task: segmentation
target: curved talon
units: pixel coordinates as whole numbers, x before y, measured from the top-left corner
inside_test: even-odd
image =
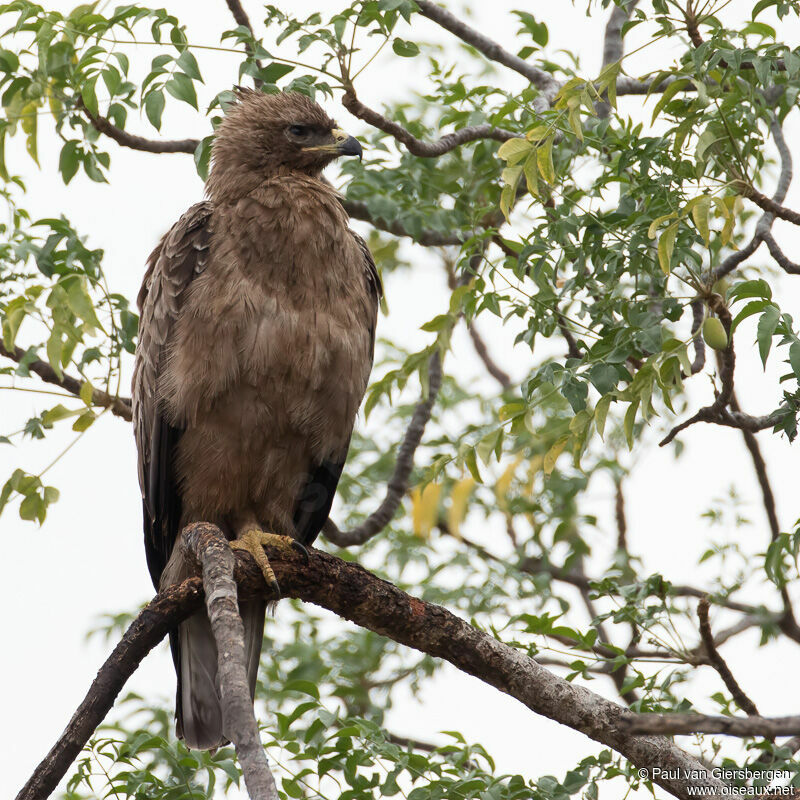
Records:
[[[281,599],[281,592],[274,571],[263,548],[268,545],[286,551],[290,550],[301,556],[305,564],[309,564],[309,554],[307,548],[299,541],[292,537],[270,533],[254,527],[246,530],[235,540],[230,543],[231,548],[235,549],[244,550],[250,553],[263,574],[266,583],[272,591],[276,600]]]
[[[309,554],[308,550],[304,544],[298,540],[293,539],[291,546],[301,557],[303,560],[305,565],[309,565]]]

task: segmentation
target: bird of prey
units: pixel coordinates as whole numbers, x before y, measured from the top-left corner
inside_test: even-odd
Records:
[[[205,201],[193,205],[166,234],[150,256],[138,301],[141,319],[133,382],[133,409],[148,569],[157,590],[180,581],[191,573],[176,542],[184,526],[198,520],[219,525],[233,546],[249,550],[275,591],[278,587],[262,546],[266,543],[303,548],[314,541],[329,513],[372,364],[381,283],[366,243],[348,227],[348,217],[334,189],[320,176],[323,168],[341,155],[362,156],[359,141],[341,131],[316,103],[299,93],[266,94],[241,88],[216,133]],[[176,730],[190,748],[211,749],[226,743],[217,677],[217,653],[208,618],[203,610],[179,626],[169,639],[177,675]],[[241,603],[251,694],[255,691],[266,604],[261,600]]]

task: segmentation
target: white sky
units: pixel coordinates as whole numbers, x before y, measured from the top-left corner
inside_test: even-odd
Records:
[[[128,423],[104,416],[47,477],[63,493],[41,530],[19,520],[13,506],[0,519],[5,570],[0,587],[0,627],[7,650],[0,662],[0,751],[0,796],[13,796],[59,735],[110,648],[83,638],[102,612],[130,609],[152,595],[143,554],[133,438]],[[25,178],[29,191],[24,203],[34,217],[65,214],[92,245],[106,249],[105,270],[113,289],[133,298],[139,288],[145,258],[163,232],[203,191],[189,156],[140,154],[108,144],[113,159],[109,185],[95,184],[79,174],[67,188],[58,177],[54,136],[42,133],[40,172],[17,146],[9,152],[10,168]],[[767,543],[768,533],[749,459],[737,433],[709,426],[696,426],[685,440],[688,452],[679,460],[654,446],[664,423],[657,421],[637,453],[637,467],[627,485],[629,537],[634,552],[646,554],[645,567],[682,583],[705,584],[713,573],[695,565],[709,538],[699,515],[733,483],[747,502],[757,552]],[[394,732],[436,740],[438,730],[455,729],[488,747],[502,772],[560,775],[600,747],[580,734],[536,716],[515,701],[448,667],[423,691],[422,703],[400,696],[386,723]],[[598,72],[604,15],[587,19],[584,2],[527,5],[516,0],[476,1],[473,25],[512,48],[517,22],[510,9],[524,6],[549,24],[551,53],[562,47],[579,52],[587,77]],[[744,636],[723,650],[738,678],[765,714],[798,713],[785,687],[795,685],[800,659],[795,645],[756,650],[757,637]],[[418,327],[446,307],[447,287],[417,248],[414,272],[386,281],[392,315],[380,321],[380,336],[401,336],[409,348],[429,341]],[[424,86],[425,60],[378,60],[357,82],[362,100],[378,108],[387,91],[398,98]],[[796,488],[796,454],[785,441],[766,433],[759,437],[770,471],[782,524],[787,531],[800,514]],[[761,369],[744,328],[739,335],[737,381],[741,405],[756,414],[775,407],[775,393],[762,391]],[[168,5],[189,27],[190,42],[217,44],[219,31],[233,27],[223,2],[198,4],[183,0]],[[18,465],[37,473],[73,436],[68,430],[52,432],[45,445],[27,442],[16,448],[0,447],[0,480]],[[175,678],[165,645],[143,663],[128,687],[148,696],[172,698]],[[520,349],[511,354],[511,336],[483,317],[480,324],[498,361],[516,377],[525,375],[531,362]],[[235,81],[236,57],[221,54],[201,63],[207,83],[215,90]],[[166,115],[163,136],[205,135],[188,107],[179,107]],[[43,407],[41,396],[3,393],[3,417],[24,420]],[[482,373],[463,330],[455,338],[457,374],[469,379]],[[627,65],[630,74],[670,62],[670,54],[657,46],[638,53]],[[416,16],[413,32],[396,31],[402,37],[442,41],[440,30]],[[778,222],[774,231],[790,256],[799,252],[800,239],[790,225]],[[689,396],[694,409],[709,399],[710,387],[702,376],[693,382]],[[328,102],[343,128],[357,135],[366,131],[364,124]],[[746,17],[749,4],[735,0],[723,13],[730,22]],[[695,698],[705,689],[723,690],[709,669],[699,676]],[[783,41],[798,41],[797,19],[782,28]],[[590,688],[615,699],[611,683],[597,679]],[[610,492],[593,498],[607,520]],[[521,76],[502,73],[508,87],[521,86]],[[785,203],[800,207],[800,192],[795,186]],[[304,1],[291,3],[297,13],[321,4]],[[245,4],[255,25],[259,22],[258,3]],[[153,136],[147,125],[131,119],[131,129]],[[783,308],[791,313],[798,295],[793,288]],[[489,542],[499,530],[469,532]],[[799,139],[795,121],[787,132],[789,144]],[[605,790],[605,797],[623,796],[621,786]],[[647,33],[637,28],[631,47]],[[613,540],[610,527],[599,547]],[[328,1],[324,8],[334,11],[340,3]],[[727,531],[716,530],[713,537],[724,539]],[[281,625],[281,611],[270,624]]]

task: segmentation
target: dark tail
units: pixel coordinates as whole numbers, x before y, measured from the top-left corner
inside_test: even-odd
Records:
[[[176,733],[190,749],[215,749],[230,742],[224,731],[223,719],[218,680],[218,655],[211,627],[206,612],[202,611],[180,625],[178,631],[170,634],[170,644],[177,674],[176,719]],[[244,628],[245,656],[251,697],[254,697],[265,621],[266,602],[257,600],[239,604]]]

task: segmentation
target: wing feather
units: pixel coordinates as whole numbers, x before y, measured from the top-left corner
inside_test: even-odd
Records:
[[[349,436],[348,443],[339,455],[311,467],[310,474],[298,498],[294,513],[294,524],[300,541],[308,545],[312,544],[318,535],[328,517],[347,456],[349,445]],[[378,309],[383,292],[382,283],[370,250],[363,238],[354,232],[350,231],[361,252],[365,283],[371,300],[366,323],[370,337],[370,368],[373,361]]]
[[[169,423],[162,412],[159,400],[159,380],[164,364],[164,354],[171,332],[180,312],[185,291],[195,276],[202,272],[207,262],[211,239],[210,219],[212,210],[210,202],[202,202],[191,207],[162,239],[148,259],[147,268],[138,298],[140,325],[132,392],[134,428],[138,454],[138,472],[143,501],[145,546],[149,571],[156,589],[179,531],[181,504],[173,462],[174,451],[182,431]]]

